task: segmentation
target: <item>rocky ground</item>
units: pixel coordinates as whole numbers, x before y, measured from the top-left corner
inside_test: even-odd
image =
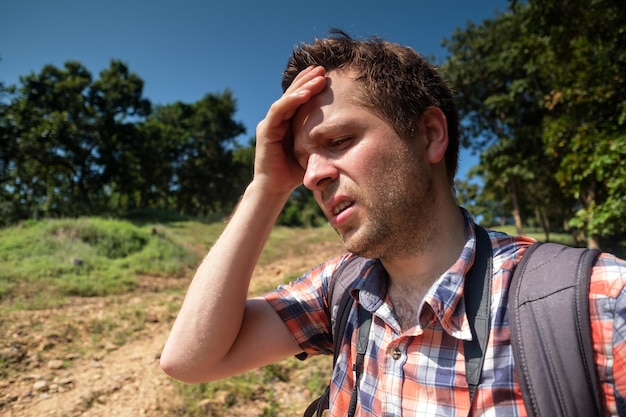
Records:
[[[127,305],[140,304],[137,297],[122,297],[115,300],[99,299],[76,300],[70,307],[46,311],[12,313],[3,318],[4,337],[0,354],[7,368],[13,370],[0,381],[0,416],[164,416],[166,410],[175,409],[175,393],[172,381],[162,373],[158,365],[159,355],[167,336],[170,323],[167,310],[162,306],[156,306],[147,312],[142,328],[135,333],[128,329],[127,341],[122,344],[119,338],[121,327],[136,325],[123,319],[103,330],[97,337],[91,337],[95,323],[108,323],[117,311],[128,310]]]
[[[185,415],[184,408],[173,381],[161,371],[158,364],[159,356],[183,296],[181,289],[186,288],[189,279],[170,279],[143,277],[140,290],[135,293],[117,297],[73,299],[66,307],[50,310],[9,312],[0,318],[0,416],[15,417],[38,416],[44,417],[97,416],[142,416],[155,417]],[[266,288],[294,271],[302,271],[341,251],[338,245],[319,244],[305,257],[285,259],[258,269],[253,282],[260,288]],[[275,387],[277,402],[295,404],[295,408],[302,410],[310,400],[310,394],[303,387],[288,381]],[[199,399],[199,405],[206,408],[206,415],[223,415],[215,405],[226,400],[228,393],[221,393],[213,398]],[[251,416],[262,415],[262,405],[248,404],[228,410],[228,416]]]

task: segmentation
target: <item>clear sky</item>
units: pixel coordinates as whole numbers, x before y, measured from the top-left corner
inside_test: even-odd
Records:
[[[18,83],[20,76],[39,71],[48,63],[60,67],[68,60],[77,60],[87,67],[96,79],[99,72],[107,67],[111,59],[121,59],[145,81],[144,96],[154,104],[166,104],[178,101],[193,103],[208,93],[219,93],[229,88],[238,102],[235,120],[244,124],[248,132],[240,138],[247,144],[247,138],[254,136],[256,124],[263,118],[270,104],[281,95],[280,78],[287,59],[294,46],[325,35],[330,27],[339,27],[355,37],[377,35],[389,40],[409,45],[423,54],[443,60],[447,53],[441,46],[442,39],[450,37],[456,28],[464,28],[469,20],[477,24],[507,9],[507,0],[321,0],[309,2],[296,0],[169,0],[0,0],[0,81],[10,85]],[[464,173],[477,159],[462,151],[460,174]]]

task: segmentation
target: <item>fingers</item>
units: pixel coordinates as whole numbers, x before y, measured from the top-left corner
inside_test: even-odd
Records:
[[[266,121],[269,128],[276,127],[292,118],[300,106],[305,103],[313,96],[323,90],[326,84],[325,69],[320,66],[307,68],[299,73],[280,99],[273,103],[266,117]]]
[[[294,91],[301,87],[309,81],[319,76],[324,76],[326,72],[324,67],[318,66],[310,66],[299,73],[294,79],[290,85],[284,93],[287,94]]]
[[[254,178],[262,184],[267,189],[280,192],[287,190],[291,191],[301,184],[304,172],[293,156],[293,139],[290,131],[291,119],[302,105],[307,102],[314,96],[324,90],[326,84],[325,71],[324,67],[309,67],[298,74],[282,96],[271,105],[265,118],[257,125],[256,134],[255,171]]]

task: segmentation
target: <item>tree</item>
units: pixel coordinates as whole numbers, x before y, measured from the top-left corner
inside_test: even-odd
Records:
[[[0,225],[4,223],[8,223],[16,220],[16,212],[20,205],[13,192],[12,179],[12,174],[16,169],[16,165],[18,154],[16,137],[14,129],[14,123],[9,116],[9,101],[14,89],[6,87],[4,83],[0,83],[0,220]]]
[[[120,159],[120,146],[135,139],[134,131],[126,119],[130,116],[142,116],[149,112],[149,102],[141,97],[144,82],[119,61],[112,61],[109,68],[101,73],[101,78],[94,82],[91,73],[79,62],[67,61],[62,69],[51,65],[45,66],[39,74],[32,73],[20,78],[20,85],[12,88],[15,92],[3,110],[3,128],[9,139],[4,147],[10,154],[7,177],[4,181],[3,191],[11,194],[11,200],[20,204],[12,206],[13,218],[48,216],[72,216],[97,213],[107,209],[111,192],[111,178],[120,177],[119,171],[125,166]]]
[[[493,172],[492,180],[485,183],[486,188],[494,187],[494,195],[499,195],[504,206],[509,209],[519,234],[523,234],[523,224],[528,212],[522,205],[523,201],[532,199],[531,186],[540,182],[543,187],[557,191],[549,166],[541,152],[541,121],[544,113],[539,98],[543,96],[534,70],[526,66],[532,46],[537,40],[533,37],[525,37],[529,30],[514,13],[506,13],[493,20],[485,20],[481,26],[470,23],[465,31],[457,30],[451,39],[443,42],[452,54],[442,68],[458,93],[460,110],[463,116],[463,134],[464,144],[478,150],[483,150],[481,161],[482,173]],[[543,206],[547,201],[538,200],[534,203]]]
[[[101,210],[112,209],[126,209],[135,207],[138,202],[135,194],[138,188],[137,167],[143,175],[148,173],[138,157],[155,152],[148,145],[158,145],[154,140],[140,134],[137,127],[138,121],[142,121],[151,113],[151,104],[149,100],[142,97],[144,81],[136,74],[131,72],[122,61],[113,60],[108,68],[100,72],[100,78],[94,81],[88,93],[87,99],[97,116],[96,126],[99,140],[95,161],[101,174],[98,179],[103,186],[101,195],[102,201]],[[113,197],[118,197],[118,204],[112,204]]]
[[[546,114],[543,139],[547,153],[555,156],[560,162],[556,175],[560,185],[570,197],[577,199],[576,212],[569,224],[582,231],[588,240],[588,246],[612,249],[618,240],[626,236],[626,72],[626,16],[622,2],[615,0],[577,0],[565,2],[533,1],[527,11],[526,19],[535,23],[546,40],[546,47],[538,51],[534,61],[550,88],[545,97]]]
[[[233,120],[237,103],[228,89],[220,94],[208,94],[193,104],[177,102],[152,108],[150,101],[143,97],[143,80],[120,61],[112,60],[109,67],[100,72],[97,79],[79,62],[67,61],[62,69],[48,64],[40,72],[21,77],[19,85],[6,87],[0,84],[0,182],[0,221],[4,224],[28,218],[92,215],[121,215],[130,210],[149,208],[176,210],[182,214],[206,216],[230,212],[252,176],[254,149],[236,144],[235,139],[246,131],[242,124]]]
[[[547,0],[524,3],[511,2],[509,11],[479,25],[471,24],[464,30],[457,30],[451,39],[444,42],[451,54],[443,68],[459,93],[460,108],[466,122],[464,131],[466,143],[484,151],[481,164],[502,189],[508,189],[507,199],[520,227],[525,204],[533,206],[535,215],[548,234],[552,223],[560,223],[557,216],[565,216],[589,238],[589,246],[599,246],[601,235],[613,240],[615,236],[623,236],[626,217],[624,147],[624,122],[626,118],[626,83],[623,76],[626,15],[616,0],[579,0],[567,2]],[[496,187],[496,182],[487,181],[485,187]],[[569,203],[569,210],[562,208]]]
[[[219,94],[208,94],[196,103],[188,104],[180,102],[158,107],[148,121],[148,126],[161,126],[161,143],[165,145],[157,152],[166,168],[171,174],[167,187],[163,188],[174,197],[176,208],[179,212],[192,215],[206,215],[212,212],[228,212],[234,205],[242,191],[241,176],[243,172],[240,163],[233,158],[234,139],[245,131],[243,125],[231,119],[236,110],[235,101],[229,90]],[[156,155],[150,155],[146,157],[152,159]]]

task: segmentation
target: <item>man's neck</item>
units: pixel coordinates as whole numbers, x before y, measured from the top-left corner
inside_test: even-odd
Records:
[[[418,252],[391,259],[380,259],[389,275],[391,282],[395,282],[403,287],[429,288],[436,279],[444,273],[457,261],[466,242],[464,216],[456,204],[448,210],[447,215],[438,216],[438,221],[428,245]]]

